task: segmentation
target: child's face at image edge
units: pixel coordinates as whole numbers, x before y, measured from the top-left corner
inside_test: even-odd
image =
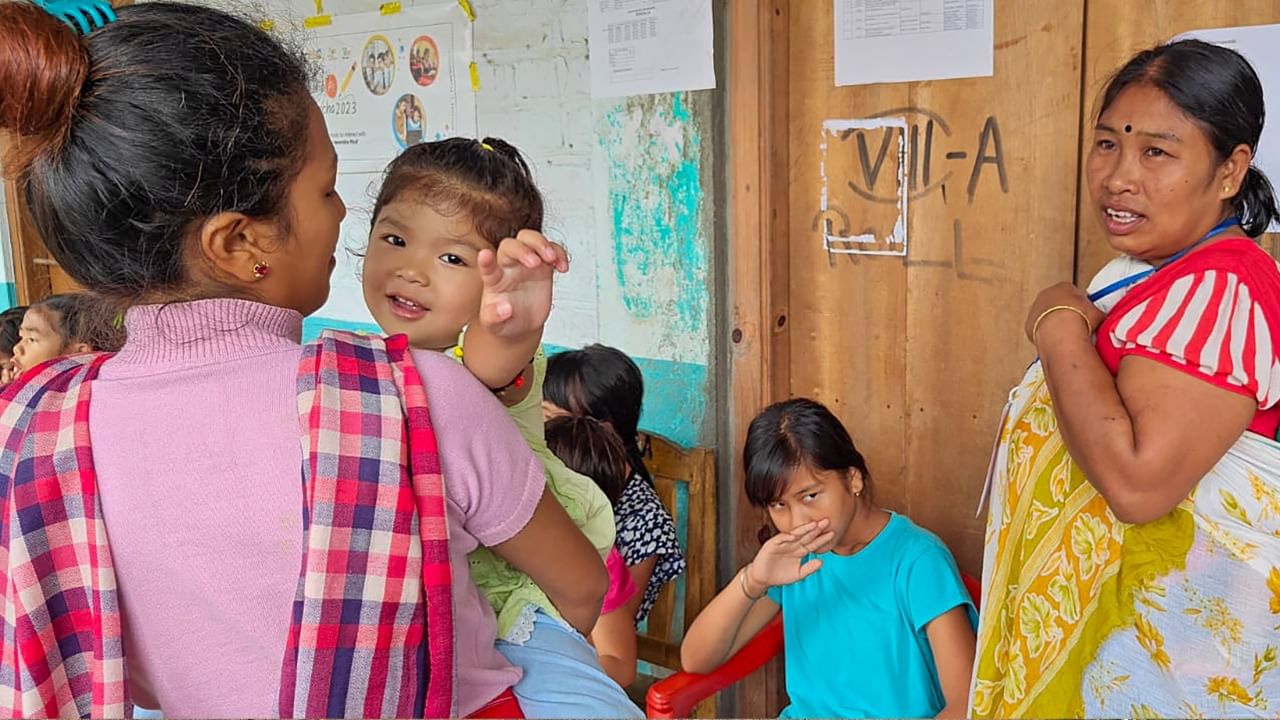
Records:
[[[779,498],[770,503],[767,508],[772,523],[780,532],[789,532],[796,527],[825,519],[829,520],[833,538],[826,546],[816,549],[815,553],[828,552],[845,536],[861,501],[860,497],[853,494],[862,490],[862,478],[856,470],[850,470],[847,474],[835,471],[813,470],[804,465],[793,470]]]
[[[384,207],[375,222],[363,266],[362,278],[365,301],[378,324],[387,334],[405,334],[412,348],[442,350],[456,345],[460,331],[478,316],[483,286],[477,264],[480,251],[493,247],[476,232],[470,216],[463,212],[447,217],[422,202],[395,200]]]
[[[46,361],[68,354],[67,342],[53,320],[45,311],[34,308],[27,311],[20,328],[20,342],[15,346],[13,359],[15,367],[21,372]]]

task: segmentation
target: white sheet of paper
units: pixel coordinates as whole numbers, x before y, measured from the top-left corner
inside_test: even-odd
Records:
[[[715,88],[714,53],[714,37],[711,0],[589,0],[589,45],[592,97],[601,98],[707,89]]]
[[[1173,39],[1195,38],[1233,49],[1242,54],[1250,63],[1258,74],[1263,87],[1267,118],[1253,163],[1269,178],[1274,186],[1280,186],[1280,24],[1272,24],[1191,31]],[[1280,232],[1280,223],[1273,223],[1270,232]]]
[[[994,0],[835,0],[835,85],[842,86],[992,76],[994,53]]]

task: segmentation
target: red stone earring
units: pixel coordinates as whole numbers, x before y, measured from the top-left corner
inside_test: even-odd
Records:
[[[260,279],[265,278],[270,272],[270,265],[265,262],[256,262],[253,267],[253,273],[255,278]]]

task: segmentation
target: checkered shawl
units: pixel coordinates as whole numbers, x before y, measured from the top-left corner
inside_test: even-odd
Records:
[[[402,338],[383,339],[328,332],[304,350],[298,380],[300,418],[303,430],[306,545],[282,673],[279,711],[283,717],[444,717],[455,715],[451,578],[448,559],[444,488],[424,388]],[[0,587],[4,588],[3,634],[0,638],[0,715],[19,717],[122,717],[131,713],[114,572],[96,484],[87,425],[91,383],[108,355],[70,357],[50,364],[0,393]]]

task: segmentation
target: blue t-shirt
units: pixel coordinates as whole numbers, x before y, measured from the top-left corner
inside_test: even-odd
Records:
[[[946,705],[925,626],[956,606],[967,605],[971,624],[976,630],[977,614],[951,553],[938,538],[901,515],[893,514],[886,526],[863,550],[848,556],[827,553],[815,556],[824,561],[821,569],[801,582],[769,589],[768,596],[781,605],[784,620],[786,688],[791,702],[781,717],[836,718],[913,718],[934,716]]]

